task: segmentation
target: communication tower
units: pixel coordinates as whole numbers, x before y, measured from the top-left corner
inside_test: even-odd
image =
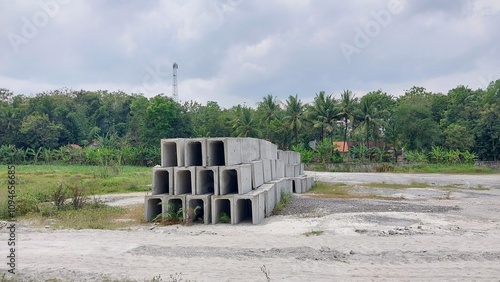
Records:
[[[172,97],[174,101],[178,101],[178,91],[177,78],[177,74],[178,64],[174,62],[173,67],[173,80],[172,93]]]

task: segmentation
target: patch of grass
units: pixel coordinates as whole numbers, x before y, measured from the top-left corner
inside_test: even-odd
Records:
[[[479,185],[476,187],[471,189],[481,191],[487,191],[491,189],[486,187],[483,186],[483,185]]]
[[[286,205],[287,205],[291,202],[292,198],[292,194],[284,191],[281,191],[281,198],[280,200],[275,206],[272,213],[274,214],[278,214],[281,212],[282,212]]]
[[[464,187],[460,184],[446,184],[448,185],[438,186],[441,188],[462,188]]]
[[[311,194],[313,195],[308,195],[309,197],[314,198],[322,198],[343,199],[366,199],[387,200],[398,200],[400,201],[405,199],[402,197],[397,197],[383,196],[372,194],[358,194],[338,195],[331,195],[315,194]]]
[[[316,194],[329,195],[342,196],[349,195],[349,188],[352,188],[351,187],[344,183],[336,183],[320,182],[316,182],[314,186],[310,189],[309,193]]]
[[[43,226],[50,222],[51,227],[57,229],[110,229],[112,230],[128,226],[122,222],[115,221],[115,219],[126,212],[125,208],[118,207],[104,206],[96,208],[91,206],[78,210],[65,210],[54,212],[56,213],[49,217],[42,216],[41,214],[35,213],[29,214],[21,218],[21,220],[28,220],[33,224],[40,226]]]
[[[374,182],[370,183],[362,184],[363,187],[380,188],[400,189],[415,188],[426,188],[431,186],[432,185],[423,182],[419,182],[413,181],[409,184],[399,184],[380,182]]]
[[[144,219],[144,208],[142,204],[125,207],[118,207],[108,206],[96,201],[85,205],[82,209],[78,210],[69,209],[65,210],[54,210],[49,214],[40,212],[27,214],[19,219],[22,221],[27,221],[31,224],[42,227],[48,225],[52,228],[57,229],[102,229],[111,230],[124,229],[139,224],[146,223]]]
[[[314,198],[327,198],[350,199],[369,199],[392,200],[402,200],[401,198],[384,196],[381,196],[373,194],[352,194],[353,187],[343,183],[316,182],[314,186],[310,190],[308,193],[308,196]]]
[[[318,236],[324,233],[324,231],[320,230],[311,230],[311,231],[303,233],[303,235],[305,235],[307,237],[314,236]]]
[[[485,167],[477,167],[472,164],[418,164],[409,167],[397,166],[394,167],[394,172],[413,173],[432,173],[455,174],[497,174],[500,172],[491,168]]]
[[[144,218],[144,205],[142,204],[139,204],[135,205],[124,207],[124,212],[116,215],[115,220],[116,221],[128,222],[132,224],[138,223],[140,224],[144,223],[148,223]]]

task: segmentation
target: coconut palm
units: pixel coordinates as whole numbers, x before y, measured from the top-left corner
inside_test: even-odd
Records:
[[[288,127],[293,130],[294,137],[297,144],[298,142],[298,130],[302,128],[302,125],[304,117],[304,106],[301,101],[298,97],[298,95],[292,96],[290,95],[286,103],[285,117],[285,121]]]
[[[263,98],[263,100],[259,103],[258,107],[263,113],[261,117],[261,121],[264,125],[265,123],[266,131],[266,137],[269,141],[270,137],[270,132],[271,122],[276,119],[278,118],[278,114],[280,109],[279,106],[278,102],[275,97],[274,97],[270,94]]]
[[[236,109],[237,111],[237,118],[233,122],[233,127],[234,131],[233,134],[239,137],[258,137],[262,134],[258,128],[258,122],[253,118],[252,113],[249,108],[245,107],[240,107]]]
[[[308,118],[312,121],[314,128],[321,128],[320,139],[323,140],[326,131],[331,138],[334,130],[335,121],[338,111],[335,105],[336,101],[332,97],[332,95],[325,95],[325,91],[320,91],[316,96],[313,104],[309,109],[308,114]]]
[[[372,99],[361,99],[360,118],[361,123],[360,126],[364,129],[366,146],[369,147],[369,143],[370,133],[373,137],[377,141],[382,125],[382,119],[379,118],[379,113],[375,107],[373,103]]]
[[[345,91],[341,94],[341,98],[340,103],[338,107],[339,112],[338,113],[338,117],[342,118],[344,121],[344,135],[343,140],[344,144],[343,145],[345,149],[346,145],[347,137],[347,132],[350,119],[351,121],[354,117],[355,105],[355,101],[354,94],[349,90],[343,90]]]

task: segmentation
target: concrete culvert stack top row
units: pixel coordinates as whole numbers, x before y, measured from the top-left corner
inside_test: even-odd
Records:
[[[273,209],[280,200],[283,193],[302,193],[308,191],[313,184],[313,178],[304,175],[304,167],[297,152],[278,150],[276,145],[268,141],[254,138],[200,138],[184,139],[161,139],[161,166],[153,168],[152,194],[145,197],[145,220],[150,221],[161,219],[209,224],[222,223],[236,224],[242,222],[260,223],[265,217],[271,215]]]

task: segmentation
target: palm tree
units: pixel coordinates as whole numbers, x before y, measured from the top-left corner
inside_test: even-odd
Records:
[[[355,100],[353,93],[349,90],[344,90],[344,91],[341,95],[341,100],[340,100],[338,117],[343,118],[345,127],[344,128],[343,147],[346,148],[347,133],[349,120],[352,120],[354,116],[354,112]]]
[[[315,97],[313,105],[309,109],[308,115],[310,120],[312,120],[314,128],[321,128],[320,139],[323,140],[325,130],[329,133],[329,137],[331,137],[334,127],[335,117],[337,116],[338,112],[335,106],[335,101],[332,97],[332,95],[325,95],[325,91],[321,91]]]
[[[376,120],[376,114],[377,116],[376,110],[373,105],[371,99],[362,99],[361,102],[361,112],[360,117],[361,125],[365,132],[365,142],[367,148],[369,148],[369,137],[371,132],[375,137],[377,134],[377,130],[376,125],[375,123],[379,124]]]
[[[298,130],[302,127],[302,123],[304,116],[304,106],[298,97],[298,95],[292,96],[290,95],[287,101],[286,100],[285,120],[289,128],[293,130],[295,141],[297,144],[298,140]]]
[[[399,134],[396,125],[396,121],[391,115],[387,121],[387,125],[384,131],[384,139],[385,141],[389,141],[392,147],[393,151],[393,161],[397,163],[397,153],[399,149]]]
[[[278,114],[280,109],[276,97],[274,97],[270,94],[263,98],[264,99],[260,102],[259,103],[258,107],[262,112],[263,110],[263,114],[260,121],[266,125],[266,137],[269,141],[270,137],[270,130],[271,122],[276,119],[278,118]]]
[[[236,109],[237,113],[237,118],[233,122],[233,127],[234,131],[233,134],[239,137],[258,137],[262,134],[258,128],[258,125],[254,118],[253,119],[252,113],[249,108],[245,107],[240,107]]]

